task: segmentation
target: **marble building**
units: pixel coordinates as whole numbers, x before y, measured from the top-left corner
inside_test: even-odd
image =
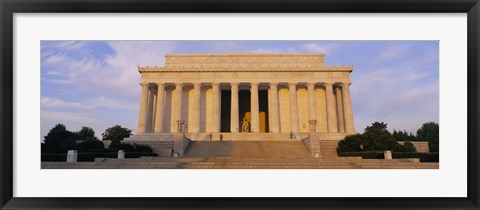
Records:
[[[230,53],[226,54],[167,54],[165,66],[139,66],[142,87],[137,132],[130,139],[168,140],[168,134],[183,133],[191,140],[205,140],[211,132],[213,136],[221,134],[228,140],[283,140],[294,139],[301,140],[303,135],[314,132],[319,140],[338,140],[349,134],[355,133],[354,122],[350,92],[350,76],[354,66],[326,66],[324,60],[326,54],[282,54],[260,53]]]

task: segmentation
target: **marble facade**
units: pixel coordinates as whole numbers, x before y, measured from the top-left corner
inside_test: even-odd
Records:
[[[324,62],[325,54],[281,54],[259,53],[232,53],[230,54],[171,54],[166,56],[165,67],[139,66],[138,70],[141,75],[141,92],[137,134],[160,133],[241,133],[243,121],[248,120],[248,133],[293,133],[298,134],[312,132],[331,134],[355,134],[354,121],[350,91],[350,74],[353,70],[353,66],[327,66]]]

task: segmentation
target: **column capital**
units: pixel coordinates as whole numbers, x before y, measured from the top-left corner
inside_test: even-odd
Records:
[[[310,88],[314,88],[316,84],[317,83],[307,83],[307,87]]]
[[[141,86],[148,85],[150,84],[147,82],[141,82],[139,83]]]
[[[250,82],[250,86],[258,86],[259,84],[259,82]]]
[[[341,83],[342,88],[345,87],[350,87],[348,86],[352,83]]]
[[[219,87],[220,85],[220,83],[218,82],[211,82],[212,87]]]
[[[193,84],[194,88],[200,88],[202,84],[203,83],[198,82],[194,82]]]
[[[159,87],[161,86],[165,87],[165,83],[159,82],[156,83],[157,87]]]
[[[271,88],[272,86],[277,87],[278,86],[278,82],[270,82],[269,85]]]
[[[230,85],[231,86],[239,86],[239,82],[233,82],[229,83]]]
[[[326,86],[333,87],[333,84],[335,83],[329,82],[325,82],[324,85]]]
[[[296,87],[297,83],[288,83],[288,86],[290,87],[294,86],[292,87]]]
[[[183,87],[183,83],[181,82],[176,82],[174,83],[176,87]]]

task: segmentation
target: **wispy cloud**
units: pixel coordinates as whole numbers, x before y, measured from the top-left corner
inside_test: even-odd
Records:
[[[43,96],[42,98],[41,96],[41,105],[42,107],[51,108],[67,108],[86,109],[90,109],[92,108],[81,103],[69,102],[59,99],[47,97]]]
[[[114,110],[127,109],[138,109],[138,103],[126,103],[122,101],[109,98],[104,96],[100,96],[102,97],[98,97],[84,100],[80,102],[71,102],[65,101],[61,99],[48,97],[41,97],[41,106],[45,108],[52,108],[73,109],[88,109],[92,110],[98,108],[106,108]]]

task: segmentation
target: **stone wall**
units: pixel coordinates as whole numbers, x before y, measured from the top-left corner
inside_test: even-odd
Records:
[[[423,153],[427,153],[429,152],[429,148],[428,143],[427,141],[411,141],[411,142],[415,147],[418,153],[419,152]],[[397,142],[402,145],[406,142],[402,141],[399,141]]]

